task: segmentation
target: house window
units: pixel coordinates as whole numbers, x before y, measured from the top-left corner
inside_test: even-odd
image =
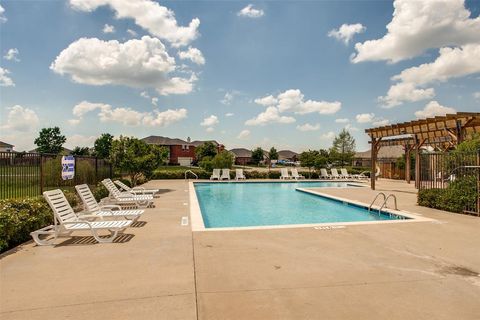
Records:
[[[188,150],[189,148],[189,146],[187,145],[182,145],[182,150]]]

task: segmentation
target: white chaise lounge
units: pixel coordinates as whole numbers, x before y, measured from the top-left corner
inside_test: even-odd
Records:
[[[288,172],[288,168],[281,168],[281,174],[280,179],[282,180],[291,179],[291,177]]]
[[[230,180],[230,169],[222,169],[222,173],[220,179],[221,180]]]
[[[126,185],[126,184],[119,180],[115,180],[114,183],[124,191],[129,192],[136,195],[151,195],[154,197],[158,197],[157,193],[159,192],[159,189],[147,189],[143,187],[139,186],[138,186],[132,188]]]
[[[220,180],[221,176],[220,177],[221,170],[219,169],[213,169],[212,176],[211,174],[210,180],[216,180],[214,179]]]
[[[321,170],[320,168],[320,178],[323,179],[332,179],[332,176],[329,174],[328,173],[326,169],[322,168]]]
[[[84,214],[101,218],[107,217],[110,218],[122,218],[135,221],[144,213],[144,210],[122,210],[121,206],[117,205],[101,205],[97,202],[88,185],[84,184],[75,186],[76,191],[79,195],[84,207],[84,211],[79,214]]]
[[[297,168],[292,168],[291,171],[291,177],[296,180],[302,179],[306,179],[305,178],[304,176],[299,174]]]
[[[77,216],[68,202],[61,190],[57,189],[56,190],[46,191],[43,194],[47,202],[51,208],[54,214],[55,226],[50,226],[48,231],[44,228],[31,233],[31,236],[38,245],[51,245],[56,238],[60,236],[69,236],[76,231],[89,231],[98,243],[112,243],[118,233],[122,232],[133,223],[129,220],[115,220],[93,221],[87,221]],[[49,234],[54,236],[54,240],[41,240],[39,236]],[[97,233],[100,231],[107,231],[110,233],[110,237],[102,237]]]
[[[331,171],[332,180],[333,179],[343,179],[343,178],[338,172],[336,168],[332,168]]]
[[[235,170],[236,174],[235,180],[239,180],[243,179],[245,180],[246,178],[244,174],[243,169],[237,169]]]
[[[340,169],[341,173],[341,177],[347,179],[351,179],[353,176],[349,174],[347,170],[345,169],[347,168],[342,168]]]
[[[109,192],[109,196],[110,198],[109,202],[120,205],[127,204],[133,204],[134,206],[143,208],[148,207],[153,207],[153,195],[137,195],[127,192],[122,192],[118,190],[118,189],[110,179],[102,179],[102,184],[106,187]]]

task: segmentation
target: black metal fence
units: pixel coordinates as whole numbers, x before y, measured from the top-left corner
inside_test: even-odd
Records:
[[[442,153],[428,153],[420,155],[420,166],[419,189],[438,189],[461,188],[465,196],[471,199],[464,209],[465,213],[480,214],[480,151],[478,152],[462,153],[458,152]]]
[[[61,155],[55,155],[32,153],[22,153],[0,152],[0,199],[31,197],[41,195],[43,191],[58,188],[72,188],[76,185],[86,183],[92,185],[96,184],[103,179],[112,176],[112,166],[108,160],[87,156],[75,156],[75,174],[73,179],[69,180],[63,180],[62,177]]]

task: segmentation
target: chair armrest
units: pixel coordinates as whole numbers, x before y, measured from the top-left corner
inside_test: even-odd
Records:
[[[144,192],[145,188],[144,187],[138,186],[136,187],[131,188],[131,190],[135,191],[136,190],[143,190]]]
[[[103,217],[99,216],[100,215],[90,214],[81,214],[83,215],[79,215],[78,218],[82,220],[82,223],[84,219],[98,219],[103,220]]]
[[[104,210],[109,210],[111,211],[113,209],[122,210],[121,206],[119,205],[104,205],[99,207],[101,208],[99,209]]]
[[[61,224],[66,225],[72,224],[71,225],[77,224],[81,223],[79,224],[86,224],[91,230],[92,228],[92,226],[90,222],[86,221],[72,221],[68,222],[64,222]]]

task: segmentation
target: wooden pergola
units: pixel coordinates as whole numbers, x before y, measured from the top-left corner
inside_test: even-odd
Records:
[[[422,147],[430,146],[444,151],[453,148],[464,140],[469,138],[474,133],[480,133],[480,113],[464,112],[459,112],[455,114],[448,114],[444,116],[439,116],[391,125],[367,129],[364,131],[370,136],[371,152],[371,166],[372,170],[371,179],[371,188],[375,191],[375,176],[377,155],[380,148],[384,146],[400,145],[404,146],[406,158],[406,181],[410,184],[410,167],[411,169],[410,156],[411,152],[415,152],[415,184],[417,188],[419,184],[420,168],[420,159],[419,154]]]

